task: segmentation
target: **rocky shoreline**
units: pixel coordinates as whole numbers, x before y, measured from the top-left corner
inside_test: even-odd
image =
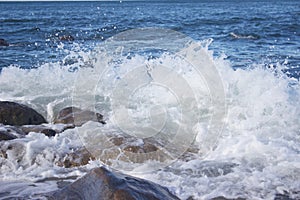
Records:
[[[180,199],[165,187],[144,179],[138,178],[104,167],[91,169],[85,176],[78,179],[73,183],[69,183],[56,191],[44,194],[37,194],[41,197],[52,200],[57,199],[86,199],[91,200],[95,199],[100,200],[166,200]],[[20,148],[16,139],[20,138],[24,138],[29,134],[33,132],[43,134],[48,137],[53,137],[63,132],[68,129],[73,129],[80,126],[89,121],[93,121],[105,125],[103,115],[93,112],[74,107],[68,107],[61,110],[57,115],[53,122],[47,122],[43,116],[33,109],[27,106],[13,102],[4,101],[0,101],[0,158],[7,159],[8,155],[7,152],[15,148]],[[66,168],[78,167],[86,165],[95,158],[88,150],[83,147],[67,154],[56,160],[55,165]],[[121,137],[116,137],[112,136],[110,140],[113,144],[120,147],[124,152],[139,153],[146,153],[155,151],[159,148],[159,144],[152,141],[144,140],[142,146],[134,146],[125,142],[128,140],[127,136]],[[279,194],[275,196],[275,200],[291,200],[288,194]],[[213,198],[213,200],[226,200],[227,198],[221,196]],[[196,199],[191,196],[186,200],[191,200]],[[241,200],[245,198],[237,197],[236,200]],[[53,126],[54,123],[58,126]]]
[[[101,199],[105,200],[138,199],[140,200],[145,199],[171,199],[179,199],[166,188],[152,182],[127,175],[103,167],[93,169],[83,177],[59,190],[46,194],[39,195],[51,199]],[[0,104],[0,140],[1,148],[0,157],[7,158],[7,150],[14,148],[14,145],[6,145],[2,142],[19,138],[23,138],[31,132],[39,133],[51,137],[61,133],[67,129],[71,129],[81,125],[88,121],[95,121],[105,125],[105,122],[101,114],[73,107],[69,107],[62,109],[54,120],[54,124],[60,124],[60,129],[54,129],[47,125],[45,118],[35,110],[27,106],[13,102],[3,101]],[[63,160],[58,161],[56,164],[61,167],[70,168],[85,165],[94,158],[84,147],[65,156]],[[120,139],[115,139],[115,143],[122,143]],[[136,152],[136,149],[131,150]]]

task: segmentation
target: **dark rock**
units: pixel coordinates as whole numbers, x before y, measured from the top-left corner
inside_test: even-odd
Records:
[[[99,168],[96,168],[84,176],[73,183],[60,190],[54,192],[47,195],[49,199],[55,200],[60,199],[66,199],[64,200],[72,199],[81,200],[85,199],[94,200],[178,200],[180,199],[171,193],[170,193],[168,189],[164,187],[149,181],[123,174],[118,172],[114,172],[110,171],[103,167]]]
[[[212,200],[247,200],[244,198],[239,198],[241,197],[233,198],[226,198],[222,196],[217,197],[210,199]]]
[[[6,131],[1,131],[0,129],[0,141],[3,140],[10,140],[18,138],[14,135],[12,134],[10,134],[10,133]]]
[[[25,133],[23,132],[19,129],[15,127],[7,125],[6,126],[4,125],[0,125],[0,141],[3,140],[10,140],[18,138],[24,137]]]
[[[0,123],[2,123],[6,125],[15,125],[19,126],[24,125],[35,125],[39,124],[46,123],[46,121],[42,115],[41,115],[33,109],[27,106],[13,102],[4,101],[0,101]]]
[[[64,36],[60,36],[59,39],[62,41],[74,41],[74,37],[70,35],[62,35]]]
[[[58,127],[56,127],[52,125],[50,129],[47,125],[24,125],[18,128],[22,131],[27,135],[28,134],[31,132],[41,133],[49,137],[55,136],[55,135],[64,131],[67,129],[71,129],[76,127],[74,125],[66,124],[62,124],[62,126]]]
[[[54,121],[54,123],[73,124],[76,126],[80,126],[89,121],[93,121],[103,123],[101,124],[105,124],[105,122],[103,119],[103,115],[91,111],[85,110],[79,109],[81,108],[72,107],[68,107],[63,109],[58,113],[58,115]]]
[[[54,136],[59,132],[52,129],[47,127],[48,126],[38,125],[25,125],[19,128],[23,131],[23,132],[27,134],[31,132],[42,133],[49,137]]]
[[[40,132],[49,137],[52,137],[56,135],[56,131],[55,131],[51,129],[45,129]]]
[[[9,43],[5,40],[4,39],[0,39],[0,46],[9,46]]]
[[[190,196],[185,200],[197,200],[193,197],[195,196]]]
[[[291,198],[289,193],[285,191],[284,190],[284,194],[276,194],[274,200],[296,200],[296,198]]]

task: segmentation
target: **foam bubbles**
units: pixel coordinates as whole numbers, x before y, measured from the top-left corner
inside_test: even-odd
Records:
[[[227,113],[223,130],[216,147],[204,157],[201,153],[201,139],[207,128],[201,123],[193,125],[192,130],[197,133],[193,146],[194,150],[189,152],[186,159],[181,159],[169,166],[159,171],[144,173],[137,173],[155,166],[157,161],[147,162],[138,166],[131,173],[166,186],[183,200],[193,195],[196,199],[207,199],[219,196],[230,198],[243,197],[249,199],[273,199],[276,193],[295,193],[291,196],[299,199],[299,193],[300,139],[299,135],[300,125],[300,86],[298,81],[287,77],[283,74],[275,74],[261,66],[257,66],[252,69],[234,70],[230,67],[230,62],[225,61],[223,57],[213,58],[212,53],[204,47],[215,64],[224,84],[226,97]],[[60,108],[72,105],[72,94],[74,85],[80,86],[87,96],[96,94],[94,88],[89,88],[89,81],[98,80],[99,76],[95,72],[95,65],[99,66],[110,58],[104,59],[107,54],[99,49],[92,52],[72,52],[72,58],[77,62],[68,62],[46,63],[35,69],[26,70],[11,66],[2,70],[0,77],[0,92],[1,100],[10,100],[27,104],[36,109],[51,120]],[[9,144],[16,147],[7,151],[8,159],[0,158],[1,163],[0,172],[3,185],[11,183],[1,191],[18,188],[27,188],[26,184],[15,182],[21,179],[29,181],[35,181],[50,177],[61,177],[80,176],[88,169],[102,164],[100,160],[91,162],[83,169],[64,169],[54,165],[56,158],[73,149],[82,146],[81,141],[70,129],[52,138],[37,134],[31,133],[25,138],[5,143],[2,147]],[[110,91],[113,81],[118,81],[118,77],[132,66],[152,62],[178,64],[185,64],[178,59],[164,54],[152,61],[142,56],[121,57],[118,61],[112,61],[110,70],[103,82],[104,87],[97,87],[98,93],[95,97],[102,112],[109,118],[111,111]],[[197,96],[199,100],[203,100],[200,111],[196,114],[203,119],[209,119],[211,108],[204,106],[210,102],[205,102],[206,88],[193,73],[189,73],[189,66],[184,67],[184,74],[201,92]],[[145,109],[151,107],[151,97],[145,101],[141,98],[144,91],[149,97],[149,90],[145,88],[136,92],[131,98],[143,101]],[[118,132],[110,123],[100,131],[104,133]],[[162,96],[159,89],[157,94],[164,100],[170,101],[170,105],[174,105],[175,100],[170,94],[166,98]],[[88,108],[95,103],[87,101],[77,105]],[[75,83],[79,70],[85,78]],[[176,110],[170,109],[170,116],[176,118]],[[147,114],[142,112],[134,113],[136,117]],[[93,124],[85,124],[84,128],[92,128]],[[50,186],[48,190],[56,189],[55,183]],[[150,123],[146,119],[139,123]],[[39,190],[34,190],[28,189],[31,193]],[[137,105],[131,104],[133,108]]]

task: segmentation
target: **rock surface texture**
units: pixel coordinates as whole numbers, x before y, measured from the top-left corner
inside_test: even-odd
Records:
[[[54,119],[54,123],[73,124],[76,126],[80,126],[87,122],[88,121],[93,121],[105,124],[104,120],[103,122],[103,117],[101,114],[86,110],[83,110],[79,108],[73,107],[66,107],[59,112],[55,120]]]
[[[69,200],[73,199],[82,200],[179,200],[179,198],[172,194],[168,189],[164,187],[149,181],[127,175],[117,172],[113,172],[103,167],[92,169],[87,175],[86,175],[69,185],[60,190],[53,193],[49,194],[48,199],[54,200],[61,199]]]
[[[36,125],[44,123],[46,123],[46,121],[44,117],[33,109],[27,106],[13,102],[5,101],[1,101],[0,104],[0,123],[7,125],[21,126],[22,125]]]

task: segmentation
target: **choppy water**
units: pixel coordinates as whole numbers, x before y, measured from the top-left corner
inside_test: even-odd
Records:
[[[130,91],[128,110],[138,127],[161,126],[146,118],[153,110],[155,119],[165,119],[164,131],[172,133],[180,127],[193,137],[192,151],[186,155],[186,159],[180,159],[159,170],[152,170],[158,165],[157,161],[150,161],[143,164],[121,162],[117,159],[111,163],[112,167],[153,181],[166,186],[183,200],[191,196],[197,199],[208,199],[218,196],[225,196],[229,198],[243,197],[247,199],[273,199],[276,194],[288,193],[292,198],[299,199],[300,177],[300,89],[299,85],[300,17],[300,5],[298,1],[272,1],[254,2],[224,1],[212,2],[206,1],[180,2],[124,2],[84,2],[0,3],[0,37],[8,41],[11,45],[7,47],[1,47],[0,99],[15,101],[29,105],[39,111],[51,122],[55,114],[63,107],[74,105],[84,108],[95,109],[104,114],[108,123],[102,127],[89,122],[79,129],[68,130],[53,138],[49,138],[43,135],[31,133],[25,138],[3,144],[1,148],[12,145],[17,147],[9,150],[7,159],[0,158],[0,198],[33,195],[58,188],[56,179],[80,177],[90,168],[104,164],[102,161],[92,161],[86,166],[68,169],[57,166],[56,161],[67,153],[86,144],[91,144],[90,133],[96,133],[99,141],[107,134],[119,134],[127,130],[136,131],[122,124],[115,124],[116,113],[126,96],[126,92]],[[129,37],[138,38],[134,43],[126,43],[125,49],[114,49],[116,43],[104,43],[107,39],[123,31],[144,27],[168,28],[187,35],[196,41],[198,49],[182,45],[182,38],[165,37],[158,32],[156,37],[151,40],[152,34],[141,33]],[[197,73],[191,65],[200,60],[203,67],[214,65],[219,75],[225,97],[220,100],[226,106],[224,118],[215,127],[224,127],[218,137],[207,130],[212,129],[210,118],[220,108],[217,100],[220,93],[213,93],[220,85],[214,84]],[[156,72],[162,73],[160,66],[169,66],[171,79],[176,72],[178,77],[160,85],[137,86],[163,79]],[[196,56],[187,61],[181,57],[171,54],[184,47]],[[187,88],[194,92],[197,105],[197,109],[184,101],[184,95],[189,95]],[[217,142],[211,151],[202,143],[208,143],[212,140]],[[61,41],[60,36],[72,35],[75,41]],[[178,83],[181,76],[190,87]],[[186,115],[181,114],[188,109],[196,109]],[[137,48],[137,43],[151,48]],[[116,50],[113,55],[110,48]],[[182,122],[180,116],[186,116]],[[167,115],[160,115],[164,110]],[[136,84],[137,88],[130,90]]]

